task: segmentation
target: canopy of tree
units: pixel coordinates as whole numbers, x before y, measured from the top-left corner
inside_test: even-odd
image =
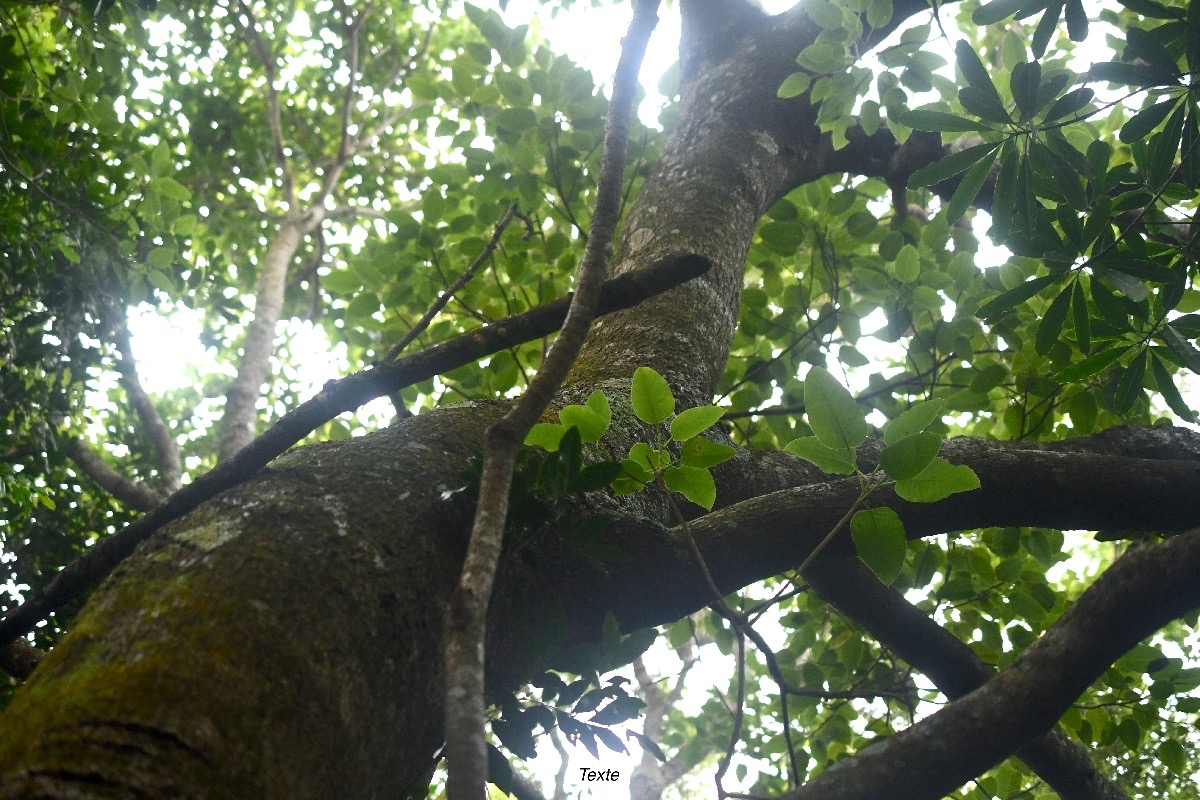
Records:
[[[61,0],[0,5],[0,562],[6,584],[0,628],[0,798],[474,798],[491,796],[567,797],[566,777],[602,788],[617,752],[635,756],[631,796],[810,798],[1115,798],[1195,796],[1200,578],[1200,437],[1185,383],[1200,371],[1200,89],[1200,5],[1170,0],[966,0],[807,0],[773,17],[748,0],[590,3],[631,24],[610,96],[506,3],[221,0],[202,3]],[[135,357],[153,346],[129,332],[147,315],[198,326],[208,363],[184,365],[190,381],[156,392]],[[662,78],[661,132],[636,122],[633,78],[655,15],[681,14],[680,62]],[[311,388],[301,378],[316,340],[347,377]],[[556,785],[538,786],[521,762],[556,749],[563,759]],[[585,2],[549,0],[524,12],[578,13]],[[717,685],[686,689],[699,661]]]

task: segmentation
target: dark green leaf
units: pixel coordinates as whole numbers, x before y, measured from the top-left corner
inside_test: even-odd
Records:
[[[487,747],[487,764],[488,772],[487,779],[504,793],[513,794],[512,767],[498,748],[488,742]]]
[[[1190,422],[1196,422],[1196,414],[1183,399],[1165,366],[1158,357],[1153,357],[1152,362],[1152,368],[1156,385],[1160,393],[1171,409],[1180,417]]]
[[[1091,376],[1101,371],[1117,361],[1132,346],[1120,346],[1094,354],[1059,371],[1054,377],[1056,381],[1064,384],[1078,381]]]
[[[1149,295],[1149,290],[1142,281],[1121,271],[1109,269],[1104,271],[1106,276],[1126,297],[1136,302],[1144,301]]]
[[[1039,113],[1048,107],[1076,77],[1073,73],[1062,71],[1043,74],[1040,84],[1037,89],[1037,99],[1035,111]]]
[[[936,184],[957,174],[990,155],[999,147],[998,143],[989,143],[974,146],[948,156],[915,172],[910,176],[908,184],[910,188],[916,188]]]
[[[1000,157],[1001,166],[995,184],[991,211],[992,221],[991,235],[999,242],[1003,241],[1011,223],[1012,212],[1017,192],[1018,171],[1020,163],[1020,157],[1014,141],[1010,139],[1003,146]]]
[[[1163,326],[1163,338],[1173,352],[1181,358],[1186,366],[1195,373],[1200,374],[1200,355],[1188,339],[1171,324]]]
[[[666,762],[667,759],[665,754],[655,742],[643,734],[632,731],[627,731],[626,736],[635,738],[641,747],[652,755],[661,762]]]
[[[1127,413],[1132,407],[1142,392],[1148,355],[1147,351],[1143,350],[1134,359],[1121,375],[1116,387],[1113,399],[1114,405],[1117,411],[1122,414]]]
[[[1118,0],[1122,5],[1131,10],[1148,18],[1165,19],[1180,19],[1181,15],[1179,11],[1167,8],[1154,0]]]
[[[1029,280],[1003,293],[982,306],[976,311],[976,316],[985,319],[993,319],[1010,310],[1029,299],[1045,288],[1061,279],[1061,275],[1049,275]]]
[[[595,491],[607,488],[621,474],[622,468],[620,462],[607,461],[589,465],[583,468],[568,488],[570,491],[581,492]]]
[[[1051,122],[1075,113],[1090,103],[1095,94],[1093,90],[1084,86],[1071,91],[1054,102],[1044,119],[1045,122]]]
[[[1063,9],[1064,4],[1063,0],[1055,0],[1049,3],[1038,24],[1031,39],[1031,51],[1036,59],[1043,57],[1054,32],[1057,28],[1059,17]]]
[[[1186,24],[1184,28],[1184,37],[1186,48],[1186,58],[1189,70],[1193,74],[1200,72],[1200,5],[1191,1],[1187,5]]]
[[[1010,90],[1020,112],[1020,121],[1023,122],[1031,118],[1037,110],[1038,91],[1041,83],[1041,65],[1036,61],[1019,63],[1013,68],[1010,78]]]
[[[984,119],[1003,124],[1011,123],[1011,117],[998,97],[993,98],[991,94],[975,87],[965,87],[960,90],[958,96],[960,103],[967,112]]]
[[[1155,104],[1140,111],[1123,126],[1120,133],[1120,141],[1128,143],[1142,139],[1149,135],[1155,128],[1165,120],[1178,101],[1174,97]]]
[[[1086,39],[1088,31],[1088,19],[1081,0],[1067,0],[1065,12],[1069,38],[1075,42],[1081,42]]]
[[[977,89],[986,95],[998,105],[1002,105],[1001,98],[978,54],[972,46],[966,40],[959,40],[955,45],[956,63],[970,87]]]
[[[1046,355],[1058,341],[1070,307],[1075,285],[1071,284],[1063,288],[1054,299],[1038,326],[1035,342],[1035,348],[1039,355]]]
[[[593,715],[589,722],[599,725],[609,726],[637,718],[646,705],[644,701],[636,697],[625,695],[616,698]]]
[[[1074,285],[1072,307],[1074,324],[1077,343],[1082,353],[1086,356],[1090,351],[1090,322],[1086,297],[1083,289],[1082,280],[1077,279]]]
[[[977,8],[972,14],[972,21],[976,24],[982,26],[994,24],[1011,16],[1026,5],[1031,5],[1030,0],[995,0]]]
[[[989,174],[997,154],[997,149],[993,149],[970,170],[956,189],[947,208],[946,223],[952,225],[962,217],[968,207],[974,202]]]
[[[1149,64],[1164,71],[1178,74],[1179,70],[1176,60],[1167,50],[1156,35],[1133,25],[1126,32],[1126,38],[1128,47],[1136,57]],[[1126,55],[1127,60],[1133,60]]]
[[[991,131],[991,127],[977,121],[935,110],[914,109],[901,114],[900,121],[905,126],[918,130],[941,132],[964,132]]]
[[[1120,299],[1099,279],[1092,279],[1091,284],[1092,298],[1101,314],[1108,323],[1119,330],[1129,330],[1128,314]]]
[[[1128,64],[1121,62],[1103,62],[1092,65],[1086,77],[1092,81],[1099,81],[1143,87],[1174,85],[1178,83],[1177,76],[1171,73],[1147,64]]]

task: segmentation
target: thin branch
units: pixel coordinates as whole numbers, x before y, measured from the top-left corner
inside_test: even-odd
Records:
[[[289,160],[286,155],[283,140],[280,99],[276,86],[276,64],[274,55],[258,29],[258,22],[252,10],[244,0],[237,0],[237,6],[246,19],[244,23],[237,14],[231,14],[230,18],[243,35],[245,42],[255,54],[263,66],[266,82],[267,117],[272,139],[272,145],[276,162],[281,171],[281,181],[284,198],[290,208],[294,209],[296,202],[294,183]]]
[[[649,37],[657,22],[658,0],[640,0],[622,46],[606,126],[604,149],[593,226],[580,269],[576,292],[562,330],[536,376],[513,408],[487,431],[476,515],[459,583],[447,603],[445,633],[447,795],[452,800],[477,800],[486,780],[486,741],[484,735],[484,648],[486,613],[501,552],[514,460],[524,438],[548,406],[577,357],[595,315],[618,220],[621,188],[638,73]]]
[[[120,358],[117,367],[122,383],[138,417],[154,445],[164,489],[168,494],[177,490],[180,485],[182,466],[181,456],[174,437],[162,418],[149,395],[142,386],[132,350],[129,331],[123,323],[116,331],[116,342]]]
[[[388,352],[384,360],[392,361],[418,336],[425,330],[434,318],[456,293],[466,286],[499,245],[500,237],[516,214],[517,205],[511,204],[499,222],[495,225],[492,237],[484,249],[460,276],[440,294],[416,323]]]

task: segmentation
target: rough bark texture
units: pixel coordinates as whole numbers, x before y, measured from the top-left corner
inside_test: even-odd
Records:
[[[308,447],[286,455],[254,479],[208,503],[148,541],[96,594],[75,625],[10,706],[0,727],[0,798],[63,797],[395,799],[424,786],[442,740],[441,622],[463,555],[472,511],[461,474],[503,405],[476,405],[440,410],[359,439]],[[641,364],[659,369],[685,403],[707,402],[724,366],[737,313],[745,257],[758,219],[778,196],[828,169],[828,143],[812,126],[812,109],[803,100],[777,101],[774,92],[813,33],[801,13],[770,22],[743,2],[684,2],[683,105],[665,154],[627,217],[615,264],[620,273],[681,253],[697,253],[715,264],[702,279],[597,325],[562,399],[602,387],[612,399],[627,397],[629,376]],[[555,647],[595,636],[606,612],[613,610],[625,630],[673,620],[710,602],[697,565],[660,505],[641,497],[624,504],[597,499],[574,515],[603,510],[615,515],[606,535],[632,557],[602,573],[566,555],[554,530],[506,547],[489,615],[489,690],[515,685],[542,669]],[[1194,437],[1182,436],[1151,453],[1091,453],[1085,443],[1053,450],[971,441],[948,443],[944,456],[975,467],[984,489],[918,508],[880,493],[877,498],[896,507],[914,537],[990,524],[1178,531],[1200,523],[1200,471]],[[729,590],[796,566],[847,508],[858,487],[824,479],[786,454],[742,454],[718,470],[721,510],[695,521],[692,532],[719,586]],[[1053,709],[1083,687],[1066,679],[1046,683],[1056,694],[1025,727],[1006,732],[1001,745],[1014,748],[1053,723]],[[565,642],[537,641],[545,620],[561,611],[569,634]],[[953,754],[961,729],[952,726],[949,738],[908,737],[938,754]],[[639,430],[627,409],[614,407],[614,439],[630,440]],[[982,732],[1012,704],[1002,696],[974,721]],[[1006,682],[1032,686],[1042,674],[1034,660]],[[1104,631],[1086,629],[1065,642],[1086,645]],[[980,765],[1004,757],[991,747]],[[906,776],[892,770],[889,790]]]

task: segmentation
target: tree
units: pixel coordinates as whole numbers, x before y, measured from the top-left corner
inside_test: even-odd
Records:
[[[932,47],[950,10],[904,0],[805,4],[773,17],[744,0],[683,0],[678,101],[665,112],[666,137],[635,127],[623,169],[601,170],[606,103],[585,72],[484,8],[405,3],[252,5],[240,1],[208,7],[6,7],[0,51],[4,376],[5,564],[33,595],[3,622],[5,669],[21,677],[42,661],[7,707],[0,736],[1,796],[358,797],[421,795],[446,737],[443,621],[468,548],[485,434],[530,382],[566,307],[534,308],[566,293],[584,249],[605,250],[604,178],[624,188],[621,222],[602,311],[651,295],[644,276],[700,277],[599,318],[514,467],[504,545],[487,613],[487,691],[499,743],[523,757],[541,730],[616,749],[638,702],[605,671],[635,659],[663,625],[673,646],[711,640],[737,657],[729,714],[690,747],[687,720],[653,710],[671,757],[717,758],[718,788],[730,792],[736,752],[758,762],[753,794],[792,798],[1168,794],[1188,781],[1197,674],[1179,648],[1193,637],[1200,584],[1200,439],[1165,416],[1195,420],[1174,380],[1200,368],[1193,234],[1200,128],[1190,81],[1200,59],[1200,10],[1136,0],[1100,12],[1129,37],[1124,49],[1079,75],[1069,58],[1090,31],[1081,3],[1002,0],[959,8],[954,81]],[[221,370],[156,399],[143,390],[125,322],[128,307],[197,310]],[[374,366],[301,402],[290,372],[301,358],[275,328],[314,319],[352,367]],[[369,434],[333,415],[389,390],[397,420]],[[980,268],[980,241],[964,217],[990,211],[989,239],[1013,253],[998,267]],[[787,629],[787,644],[772,650],[755,623],[765,612]],[[1100,575],[1059,574],[1073,547]],[[52,648],[43,660],[21,636],[52,611],[33,643]],[[264,461],[318,425],[314,443]],[[410,331],[428,350],[396,362]],[[79,592],[122,561],[79,611]],[[493,757],[491,778],[508,786],[507,767]],[[867,377],[852,397],[843,370]]]

